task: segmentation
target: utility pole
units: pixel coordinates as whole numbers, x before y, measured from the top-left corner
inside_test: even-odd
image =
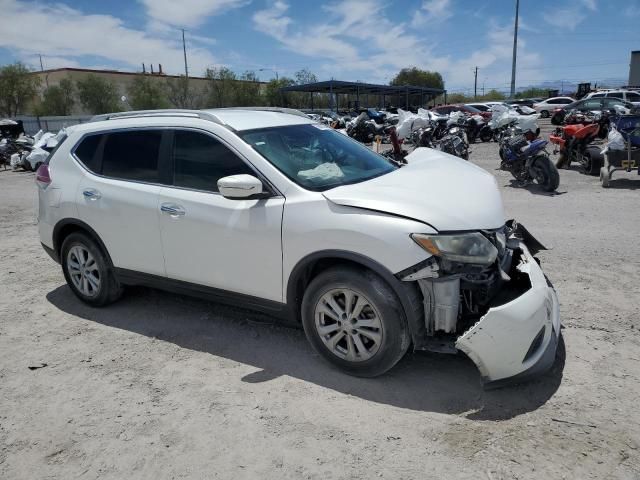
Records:
[[[484,98],[485,94],[485,82],[483,79],[482,90],[482,95]]]
[[[514,34],[513,51],[512,70],[511,85],[510,98],[515,98],[515,90],[516,68],[517,46],[518,25],[519,9],[519,0],[516,0],[516,10],[515,19]]]
[[[477,82],[478,68],[476,65],[474,75],[474,100],[477,100]]]
[[[41,70],[42,73],[44,70],[43,65],[42,54],[38,54],[39,56],[39,58]]]
[[[188,79],[188,71],[187,56],[186,52],[185,33],[185,29],[183,28],[181,29],[182,33],[182,40],[183,46],[184,60],[185,74],[185,78]]]

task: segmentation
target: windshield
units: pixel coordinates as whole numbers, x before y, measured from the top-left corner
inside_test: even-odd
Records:
[[[321,191],[342,185],[361,182],[391,172],[397,168],[386,159],[356,141],[321,124],[304,124],[239,132],[240,137],[295,183],[310,190]]]

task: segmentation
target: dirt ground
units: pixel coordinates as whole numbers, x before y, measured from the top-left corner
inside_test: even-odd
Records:
[[[552,196],[512,186],[508,173],[497,171],[496,144],[474,145],[471,160],[496,175],[508,212],[553,249],[540,254],[544,269],[559,291],[565,346],[553,371],[537,381],[493,391],[483,391],[475,365],[463,358],[421,353],[407,356],[392,372],[378,379],[356,379],[334,370],[313,353],[302,331],[277,325],[272,319],[252,312],[142,288],[129,289],[119,304],[96,310],[81,304],[66,286],[59,266],[50,260],[39,244],[35,220],[34,173],[0,171],[0,479],[140,478],[331,479],[371,478],[404,479],[640,479],[640,267],[638,245],[640,237],[640,176],[620,173],[610,190],[601,189],[597,178],[562,170],[560,193]]]

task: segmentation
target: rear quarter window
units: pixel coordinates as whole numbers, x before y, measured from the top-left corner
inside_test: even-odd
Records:
[[[95,173],[99,173],[100,167],[98,164],[98,148],[103,135],[91,135],[82,139],[81,141],[74,151],[75,155],[82,163],[86,168]]]

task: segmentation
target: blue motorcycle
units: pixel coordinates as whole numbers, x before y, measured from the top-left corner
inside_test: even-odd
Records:
[[[535,135],[531,132],[520,134],[513,132],[513,135],[504,135],[500,141],[500,148],[499,152],[501,160],[500,168],[510,172],[520,185],[524,186],[533,183],[538,184],[544,191],[551,192],[555,191],[559,185],[559,174],[556,167],[549,157],[545,149],[548,142],[540,139],[535,139]]]

